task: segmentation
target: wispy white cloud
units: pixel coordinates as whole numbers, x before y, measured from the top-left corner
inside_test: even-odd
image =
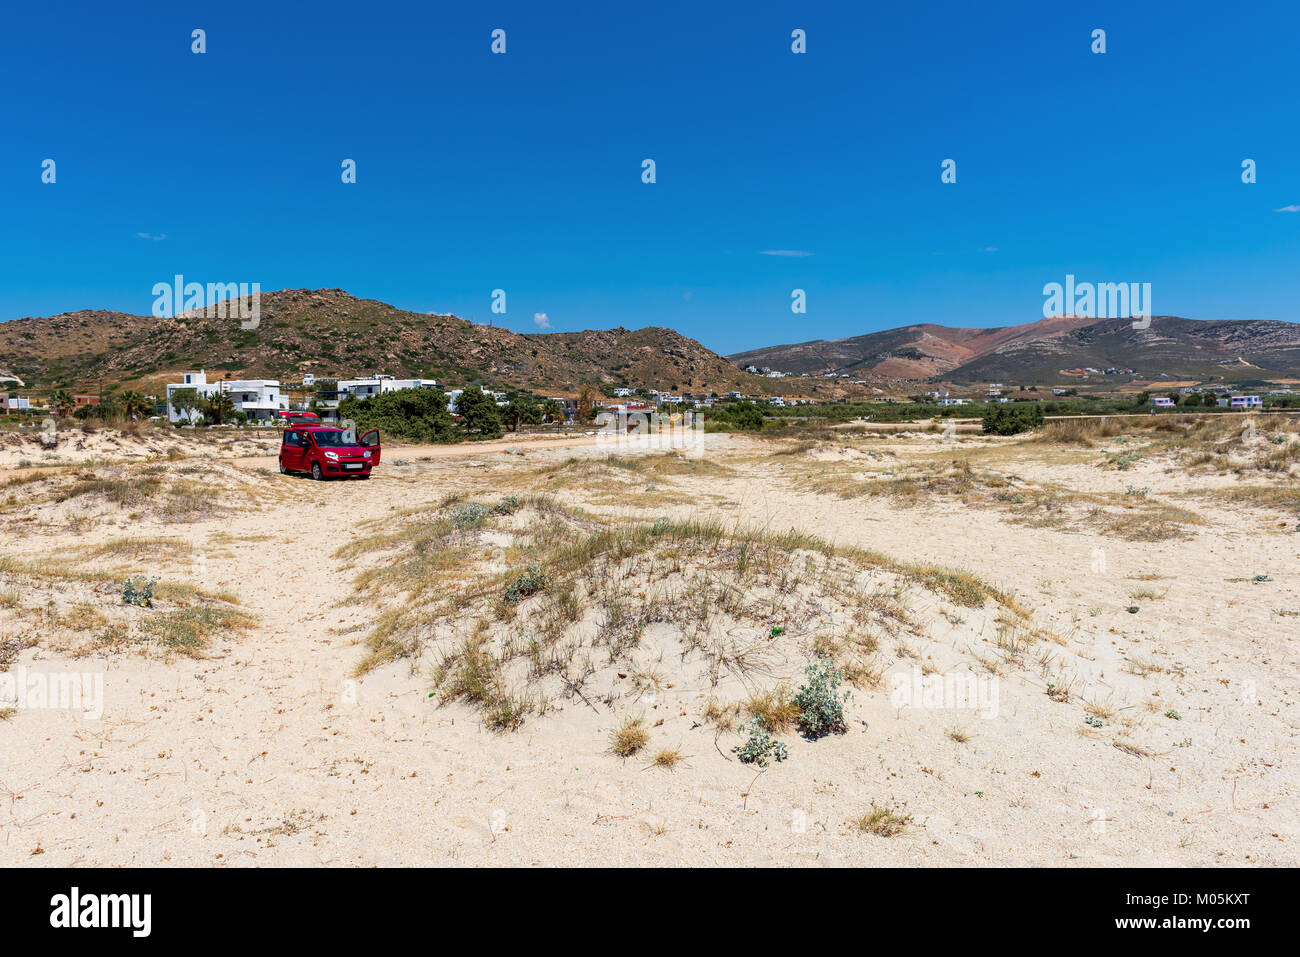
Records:
[[[999,251],[999,247],[987,246],[988,247],[983,247],[982,251],[987,253],[991,253]]]
[[[1300,205],[1288,205],[1275,210],[1275,212],[1282,212],[1293,213],[1300,212]]]
[[[813,255],[810,251],[777,249],[778,250],[764,250],[759,254],[769,256],[786,257],[795,258],[808,257]]]
[[[139,238],[154,241],[161,241],[167,239],[166,234],[160,234],[156,235],[145,232],[137,232],[136,235]]]
[[[546,313],[535,313],[533,318],[535,323],[539,328],[546,329],[552,328],[551,324]]]

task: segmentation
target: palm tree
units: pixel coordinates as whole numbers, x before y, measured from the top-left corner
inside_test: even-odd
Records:
[[[52,411],[57,415],[62,416],[69,416],[75,407],[75,401],[70,393],[66,390],[61,389],[53,392],[50,397],[49,401],[49,405]]]
[[[221,425],[228,419],[233,418],[236,411],[234,401],[228,393],[218,391],[207,400],[204,410],[205,414],[212,424]]]
[[[103,420],[109,420],[118,418],[125,414],[121,397],[115,395],[110,392],[102,397],[101,401],[97,404],[84,407],[77,412],[78,417],[92,418]]]
[[[544,415],[549,421],[556,422],[562,421],[563,417],[563,405],[556,399],[547,399],[542,405],[542,410]]]
[[[142,394],[132,390],[126,390],[120,395],[121,412],[128,418],[134,420],[138,418],[146,418],[153,412],[153,404]]]

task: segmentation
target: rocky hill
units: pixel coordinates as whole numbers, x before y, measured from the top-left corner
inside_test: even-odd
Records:
[[[678,391],[742,391],[755,394],[797,391],[829,397],[863,392],[862,387],[811,381],[770,380],[749,375],[694,340],[666,328],[527,334],[469,322],[453,316],[414,313],[374,300],[358,299],[339,289],[273,291],[261,293],[259,328],[242,330],[239,319],[189,315],[163,319],[105,311],[86,311],[0,322],[0,367],[9,368],[35,389],[88,388],[99,381],[154,392],[187,369],[206,369],[210,377],[298,379],[302,375],[353,377],[381,372],[401,377],[426,377],[455,384],[476,383],[572,395],[587,381],[610,389],[621,386]]]
[[[1250,320],[1202,321],[1170,316],[1153,317],[1148,328],[1135,328],[1132,320],[1067,316],[993,329],[968,329],[926,324],[903,327],[840,340],[824,340],[752,350],[728,357],[739,367],[767,367],[789,373],[843,372],[962,383],[995,381],[1044,382],[1068,379],[1074,371],[1088,368],[1134,370],[1127,378],[1189,378],[1237,381],[1300,377],[1300,323]]]

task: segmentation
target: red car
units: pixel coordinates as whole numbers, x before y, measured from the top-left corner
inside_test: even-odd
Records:
[[[292,425],[285,429],[279,454],[279,467],[282,474],[293,472],[308,472],[315,481],[328,477],[354,477],[368,480],[372,468],[379,464],[381,453],[379,430],[369,430],[353,440],[343,429],[313,425]]]
[[[279,411],[276,414],[283,424],[290,425],[300,424],[303,425],[320,425],[320,419],[318,415],[312,412],[304,411]]]

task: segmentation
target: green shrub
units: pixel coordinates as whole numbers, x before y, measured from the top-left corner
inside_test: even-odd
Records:
[[[774,738],[761,718],[755,718],[738,729],[743,733],[748,732],[749,736],[747,741],[736,750],[741,763],[754,763],[763,768],[767,768],[773,759],[779,762],[784,761],[788,755],[788,750],[785,744]]]
[[[754,402],[743,401],[734,403],[727,403],[716,406],[713,411],[713,421],[725,423],[735,428],[754,431],[764,429],[764,413]]]
[[[461,426],[466,434],[487,438],[495,438],[501,436],[501,413],[494,397],[475,386],[463,390],[457,401],[457,411],[461,418]]]
[[[515,578],[507,588],[505,596],[507,602],[514,604],[542,590],[546,585],[548,577],[538,565],[533,564],[528,566],[526,570]]]
[[[455,506],[450,510],[449,519],[454,528],[461,529],[477,526],[489,512],[488,507],[479,503],[470,502]]]
[[[397,390],[359,399],[354,396],[345,396],[339,403],[339,418],[355,421],[358,435],[370,429],[379,429],[382,433],[414,441],[438,443],[451,443],[460,441],[461,435],[447,406],[447,396],[440,389],[424,388],[410,388]]]
[[[800,710],[799,727],[806,737],[815,739],[831,733],[843,733],[847,731],[843,711],[843,703],[849,699],[851,693],[846,690],[841,694],[838,689],[843,680],[843,674],[827,659],[805,668],[808,683],[798,689],[794,701]]]
[[[515,496],[505,496],[497,505],[489,506],[475,502],[464,503],[452,507],[447,515],[454,529],[462,529],[476,527],[486,518],[491,515],[508,515],[517,510],[523,503]]]
[[[144,607],[152,607],[153,589],[158,580],[155,576],[140,581],[135,576],[125,579],[123,589],[123,603]]]
[[[987,434],[1008,435],[1019,434],[1042,426],[1044,417],[1043,408],[1039,403],[1017,403],[1015,404],[991,404],[983,413],[983,432]]]
[[[522,424],[538,424],[542,422],[544,415],[542,406],[531,396],[522,394],[511,398],[509,402],[504,408],[500,407],[500,420],[509,427],[511,431],[518,432]]]

